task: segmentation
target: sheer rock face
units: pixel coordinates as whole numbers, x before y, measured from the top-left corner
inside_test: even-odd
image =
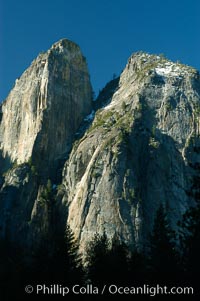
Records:
[[[1,108],[2,113],[0,127],[0,147],[3,157],[9,157],[12,162],[16,161],[19,164],[26,162],[31,158],[37,160],[38,164],[45,163],[44,166],[51,166],[69,150],[75,133],[83,119],[91,110],[91,87],[86,63],[78,46],[70,41],[64,39],[53,45],[46,53],[40,54],[32,63],[30,67],[24,72],[20,78],[16,80],[15,85]]]
[[[156,210],[162,201],[174,228],[177,221],[185,210],[192,202],[188,195],[188,191],[191,186],[191,178],[194,174],[194,165],[200,163],[200,145],[199,141],[200,127],[200,80],[199,73],[191,67],[173,63],[161,57],[138,52],[130,58],[127,65],[120,78],[119,86],[108,105],[98,111],[90,128],[74,147],[63,171],[63,183],[65,190],[63,201],[69,207],[68,222],[80,242],[83,249],[96,232],[102,233],[105,231],[110,238],[116,235],[131,246],[141,247],[149,236]]]
[[[92,104],[92,91],[86,62],[78,46],[70,41],[63,39],[53,45],[46,53],[42,53],[33,61],[31,65],[16,82],[7,99],[0,107],[0,235],[13,240],[21,241],[24,245],[34,243],[34,240],[39,240],[39,236],[45,236],[51,225],[51,219],[49,215],[51,208],[50,200],[45,200],[42,194],[48,178],[54,183],[60,167],[60,161],[64,160],[71,147],[76,132],[86,115],[91,112]]]

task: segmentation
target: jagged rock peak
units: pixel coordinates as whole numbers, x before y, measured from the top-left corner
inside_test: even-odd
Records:
[[[33,154],[38,162],[45,159],[48,161],[47,165],[58,159],[61,156],[70,148],[75,132],[86,115],[90,113],[92,101],[92,91],[86,61],[78,45],[66,39],[62,39],[53,45],[48,51],[39,54],[29,67],[16,82],[8,97],[2,106],[2,116],[0,126],[0,149],[4,157],[9,157],[11,161],[16,161],[19,163],[27,162]]]
[[[68,50],[74,49],[78,49],[76,50],[80,51],[80,47],[74,42],[65,38],[63,38],[56,42],[52,45],[49,51],[53,49],[53,50],[57,50],[61,52]]]
[[[120,82],[121,84],[126,81],[132,79],[135,77],[143,77],[151,75],[151,74],[161,76],[165,78],[172,77],[194,76],[194,75],[198,76],[199,72],[194,68],[190,66],[185,65],[179,62],[173,62],[165,57],[164,55],[158,55],[150,54],[143,52],[137,52],[132,54],[127,63],[126,67],[122,73]]]

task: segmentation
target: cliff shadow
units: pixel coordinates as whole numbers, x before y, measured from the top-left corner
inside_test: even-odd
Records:
[[[95,111],[102,108],[103,107],[107,105],[111,102],[113,94],[114,94],[119,87],[119,83],[120,77],[115,77],[117,78],[114,78],[106,84],[104,88],[103,89],[99,91],[99,94],[96,99],[93,103],[93,108]]]

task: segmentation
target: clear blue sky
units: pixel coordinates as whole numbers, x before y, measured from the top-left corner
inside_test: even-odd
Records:
[[[168,58],[188,64],[200,69],[200,0],[93,0],[0,0],[0,101],[6,97],[15,80],[30,64],[40,51],[46,50],[56,41],[65,37],[74,41],[80,46],[84,55],[86,56],[91,76],[93,87],[96,92],[103,87],[106,82],[112,78],[113,73],[119,74],[124,67],[129,56],[135,51],[142,50],[152,53],[164,53]]]

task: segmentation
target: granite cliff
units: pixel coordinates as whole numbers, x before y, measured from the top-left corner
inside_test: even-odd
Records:
[[[75,145],[65,166],[63,174],[63,182],[65,193],[63,199],[69,209],[68,222],[84,248],[86,242],[92,238],[95,232],[106,232],[109,237],[117,236],[128,244],[134,247],[136,245],[140,248],[148,238],[152,227],[156,210],[162,201],[172,225],[175,227],[177,221],[188,207],[192,204],[192,200],[188,193],[191,187],[191,178],[193,177],[195,168],[200,162],[199,134],[200,128],[200,80],[199,73],[193,68],[169,61],[162,57],[141,53],[137,53],[131,56],[126,67],[120,77],[120,81],[112,97],[103,108],[97,111],[93,122],[82,138]]]
[[[18,239],[30,245],[46,235],[51,231],[52,226],[68,223],[81,244],[82,251],[96,232],[101,233],[105,232],[111,239],[114,235],[132,247],[142,248],[144,243],[149,237],[156,210],[161,202],[165,207],[172,226],[176,229],[176,222],[193,202],[190,193],[191,181],[200,163],[200,73],[191,67],[172,62],[163,57],[140,52],[132,55],[120,77],[110,82],[101,92],[92,108],[91,86],[86,64],[78,46],[68,40],[61,40],[45,53],[40,55],[17,81],[6,101],[2,104],[0,114],[1,185],[0,196],[0,216],[1,236],[6,236],[13,240]]]
[[[33,61],[31,65],[16,82],[7,99],[2,105],[1,109],[2,113],[0,129],[0,147],[3,158],[8,157],[10,161],[19,164],[26,162],[31,158],[38,160],[46,167],[51,167],[69,150],[75,133],[83,119],[91,110],[91,87],[86,62],[78,46],[70,41],[64,39],[53,45],[47,52],[41,54]]]
[[[0,220],[2,235],[6,235],[13,239],[32,240],[26,237],[35,237],[34,231],[40,232],[49,225],[48,209],[49,205],[39,203],[40,196],[49,178],[53,184],[57,182],[60,175],[59,171],[71,147],[76,132],[86,115],[90,113],[92,104],[92,91],[86,61],[77,45],[69,40],[63,39],[53,45],[47,52],[39,54],[29,67],[15,83],[14,87],[1,107],[0,140],[0,170],[1,174],[0,209]]]

